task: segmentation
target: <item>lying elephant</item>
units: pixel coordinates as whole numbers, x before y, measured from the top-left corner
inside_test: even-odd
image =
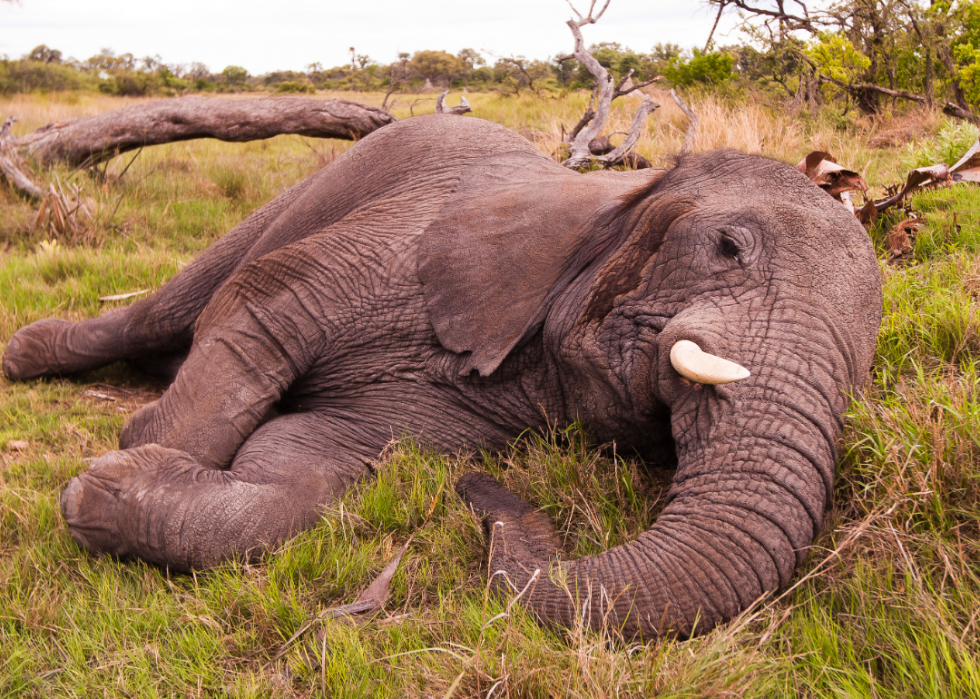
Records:
[[[394,123],[366,137],[338,160],[254,213],[154,294],[124,310],[77,323],[48,318],[21,329],[8,342],[2,368],[13,379],[79,372],[124,359],[180,368],[162,399],[137,411],[122,430],[119,451],[107,454],[67,485],[60,503],[74,539],[91,552],[131,556],[176,569],[198,569],[272,546],[317,521],[318,510],[364,476],[392,436],[408,433],[442,450],[501,448],[526,429],[583,420],[594,438],[649,453],[675,453],[677,469],[668,504],[652,529],[630,544],[593,557],[556,563],[556,535],[549,520],[485,475],[464,476],[457,491],[485,517],[495,537],[490,565],[520,589],[540,570],[524,600],[543,621],[568,625],[585,609],[593,626],[604,621],[628,634],[701,633],[788,582],[818,530],[831,495],[836,452],[849,392],[867,380],[881,312],[880,271],[870,241],[854,216],[788,165],[726,150],[688,156],[668,171],[573,173],[556,164],[515,133],[478,119],[436,115]]]

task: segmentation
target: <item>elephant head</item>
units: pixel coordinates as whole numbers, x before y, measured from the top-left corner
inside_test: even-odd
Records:
[[[577,561],[556,561],[557,546],[551,522],[486,476],[469,475],[459,482],[461,496],[484,514],[493,537],[490,572],[517,590],[533,580],[523,599],[545,621],[566,625],[583,612],[593,626],[608,623],[630,635],[698,634],[733,616],[765,594],[786,585],[818,531],[831,496],[837,444],[850,393],[864,384],[869,372],[882,306],[879,270],[870,240],[854,216],[788,165],[726,150],[680,158],[676,166],[622,195],[598,185],[578,188],[533,225],[534,233],[508,237],[508,255],[481,260],[482,276],[507,279],[513,303],[500,304],[481,288],[428,304],[440,340],[453,349],[472,352],[465,368],[491,372],[508,352],[538,333],[553,360],[568,419],[581,418],[598,440],[624,442],[645,450],[672,445],[677,467],[668,504],[653,527],[628,545]],[[547,279],[534,272],[536,259],[561,257]]]

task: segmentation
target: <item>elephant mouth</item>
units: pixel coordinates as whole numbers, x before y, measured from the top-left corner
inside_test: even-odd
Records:
[[[669,322],[677,314],[673,313],[654,313],[644,312],[633,317],[632,320],[638,325],[642,327],[651,329],[658,333],[662,332]]]

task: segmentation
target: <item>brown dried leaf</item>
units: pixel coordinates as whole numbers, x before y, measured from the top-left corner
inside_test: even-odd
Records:
[[[25,440],[8,440],[6,444],[7,449],[11,451],[23,451],[27,450],[30,446],[29,442]]]
[[[877,219],[878,211],[873,201],[868,201],[856,214],[860,222],[867,227],[871,225]]]
[[[376,608],[380,608],[388,596],[390,583],[400,563],[402,557],[411,543],[413,536],[404,544],[398,552],[388,563],[382,571],[366,589],[360,594],[355,602],[366,602],[373,599],[376,603]]]
[[[809,179],[822,188],[839,201],[843,201],[841,196],[844,192],[855,191],[867,191],[868,185],[858,173],[847,169],[837,163],[835,158],[827,152],[815,151],[809,154],[797,166],[797,170],[805,174]]]
[[[304,634],[312,625],[318,621],[330,618],[343,618],[350,619],[355,615],[373,612],[381,608],[388,595],[391,580],[396,572],[402,558],[414,538],[414,533],[392,558],[381,572],[353,603],[326,609],[305,623],[290,637],[273,658],[273,662],[282,657],[300,636]]]
[[[887,242],[890,254],[889,261],[893,261],[913,251],[912,242],[912,238],[921,224],[921,220],[917,219],[906,219],[895,225],[887,234]]]
[[[957,163],[952,166],[949,171],[954,182],[980,182],[980,137],[978,140]]]

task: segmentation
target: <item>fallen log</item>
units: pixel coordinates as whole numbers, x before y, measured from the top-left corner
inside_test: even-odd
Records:
[[[6,140],[7,146],[28,152],[42,164],[63,161],[74,167],[89,167],[127,151],[146,146],[200,138],[214,138],[225,141],[240,142],[264,139],[283,134],[297,134],[311,137],[356,140],[397,119],[385,110],[343,100],[323,100],[291,96],[243,99],[234,99],[191,96],[160,100],[124,107],[97,115],[52,123],[20,137]]]
[[[11,115],[0,126],[0,171],[12,186],[29,199],[34,200],[40,200],[44,195],[43,190],[39,187],[25,174],[19,168],[17,163],[5,154],[9,140],[9,133],[13,123],[18,120]]]

